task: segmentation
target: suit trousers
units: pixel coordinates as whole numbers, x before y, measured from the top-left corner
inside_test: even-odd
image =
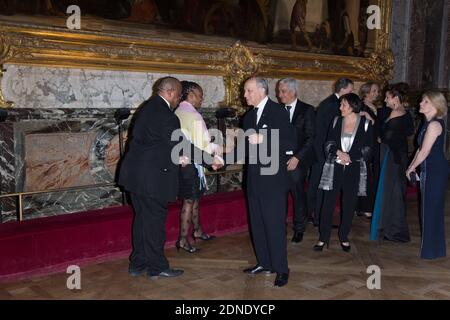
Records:
[[[308,216],[307,207],[307,198],[305,190],[305,183],[308,169],[304,168],[298,168],[298,177],[294,180],[290,174],[291,180],[290,192],[292,196],[294,209],[293,226],[294,232],[304,233],[306,228],[307,220]]]
[[[165,230],[165,226],[167,214],[167,202],[158,200],[147,196],[131,193],[131,199],[135,214],[132,229],[132,237],[133,247],[130,264],[133,269],[141,269],[147,267],[148,272],[158,273],[169,268],[169,264],[164,254],[164,247],[166,234]]]
[[[323,191],[324,195],[324,199],[321,212],[320,229],[320,241],[328,243],[331,235],[333,214],[335,210],[336,199],[342,189],[342,196],[341,223],[339,229],[339,238],[341,242],[348,242],[348,235],[350,231],[355,209],[357,204],[358,196],[360,166],[360,162],[355,162],[346,167],[339,164],[335,163],[333,182],[333,190],[327,191]]]
[[[253,243],[258,264],[277,273],[288,273],[287,250],[286,227],[286,204],[287,192],[281,192],[272,193],[269,195],[249,194],[248,197],[251,230]]]

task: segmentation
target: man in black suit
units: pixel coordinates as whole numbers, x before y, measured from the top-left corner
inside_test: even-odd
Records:
[[[336,81],[334,93],[321,102],[317,108],[316,113],[316,132],[315,136],[314,149],[317,161],[312,167],[310,182],[308,190],[308,211],[310,215],[314,212],[314,225],[318,227],[320,218],[319,216],[323,198],[323,192],[318,189],[325,160],[325,156],[323,148],[331,123],[336,116],[340,116],[339,103],[339,98],[344,95],[353,91],[354,85],[353,81],[347,78],[341,78]]]
[[[308,217],[307,215],[306,194],[304,187],[308,171],[315,159],[313,147],[315,132],[315,118],[314,107],[299,100],[298,97],[298,83],[296,79],[290,78],[280,79],[277,85],[277,92],[279,100],[289,114],[290,121],[294,126],[296,130],[297,140],[297,147],[288,162],[288,170],[291,182],[290,191],[293,199],[294,211],[293,223],[294,227],[294,235],[292,239],[292,243],[300,243],[303,239],[303,235],[305,231]]]
[[[184,271],[169,268],[169,264],[164,254],[165,232],[165,226],[168,202],[175,200],[178,193],[178,177],[179,165],[191,160],[184,155],[173,151],[175,147],[183,146],[185,151],[193,146],[185,139],[176,140],[172,138],[173,132],[180,132],[180,123],[178,117],[173,113],[173,109],[178,105],[181,95],[181,84],[176,78],[166,77],[158,80],[154,87],[156,93],[139,108],[134,117],[132,133],[127,152],[122,160],[119,176],[118,184],[130,193],[133,206],[135,213],[132,232],[133,244],[133,249],[130,259],[129,274],[134,277],[146,273],[150,278],[165,277],[173,277],[181,275]],[[213,160],[209,155],[200,153],[204,160],[194,159],[198,163],[210,162],[216,170],[219,166],[217,159]]]
[[[274,286],[283,286],[287,284],[289,275],[287,256],[286,231],[285,217],[286,211],[286,199],[289,186],[289,181],[286,164],[288,159],[286,152],[294,150],[296,145],[296,140],[293,127],[289,122],[288,116],[281,106],[268,98],[268,85],[266,79],[256,77],[247,80],[244,87],[247,104],[255,108],[247,113],[243,120],[243,128],[248,136],[247,192],[252,238],[257,260],[257,265],[243,271],[249,274],[268,273],[277,272]],[[270,162],[266,161],[265,156],[269,158]],[[248,130],[253,130],[250,135]]]

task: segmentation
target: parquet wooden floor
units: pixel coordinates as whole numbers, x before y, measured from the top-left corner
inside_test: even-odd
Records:
[[[433,261],[420,260],[419,255],[420,236],[416,201],[409,201],[408,206],[408,219],[412,241],[405,244],[386,242],[369,242],[368,237],[370,221],[363,217],[355,217],[351,235],[352,249],[350,253],[342,252],[337,239],[337,230],[333,228],[332,241],[329,249],[322,252],[314,252],[312,248],[318,237],[316,228],[309,224],[303,242],[297,245],[288,244],[290,275],[289,284],[282,288],[273,287],[274,275],[246,276],[241,269],[256,263],[248,232],[221,237],[209,242],[198,243],[201,251],[193,255],[170,248],[165,252],[172,266],[185,269],[185,274],[177,278],[152,280],[144,276],[136,278],[129,277],[127,272],[128,264],[127,259],[123,259],[82,267],[81,272],[81,290],[69,290],[66,286],[68,274],[62,273],[15,282],[0,284],[0,299],[180,299],[200,300],[205,299],[224,299],[237,300],[256,299],[260,300],[273,299],[365,299],[450,299],[450,259],[446,258]],[[381,290],[368,290],[366,283],[368,278],[367,267],[375,264],[381,268]],[[450,221],[447,204],[446,227],[450,231]],[[288,240],[293,234],[289,226]],[[446,245],[449,247],[449,236]]]

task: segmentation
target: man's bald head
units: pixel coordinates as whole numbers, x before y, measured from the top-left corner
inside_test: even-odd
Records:
[[[173,77],[164,77],[157,80],[154,87],[157,94],[161,96],[168,101],[172,108],[176,108],[180,100],[182,87],[180,81]]]

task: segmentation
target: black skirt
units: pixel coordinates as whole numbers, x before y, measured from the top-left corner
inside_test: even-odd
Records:
[[[180,168],[179,173],[179,197],[183,199],[195,200],[199,199],[204,192],[203,188],[200,184],[200,180],[198,175],[198,171],[194,165],[190,164]]]

